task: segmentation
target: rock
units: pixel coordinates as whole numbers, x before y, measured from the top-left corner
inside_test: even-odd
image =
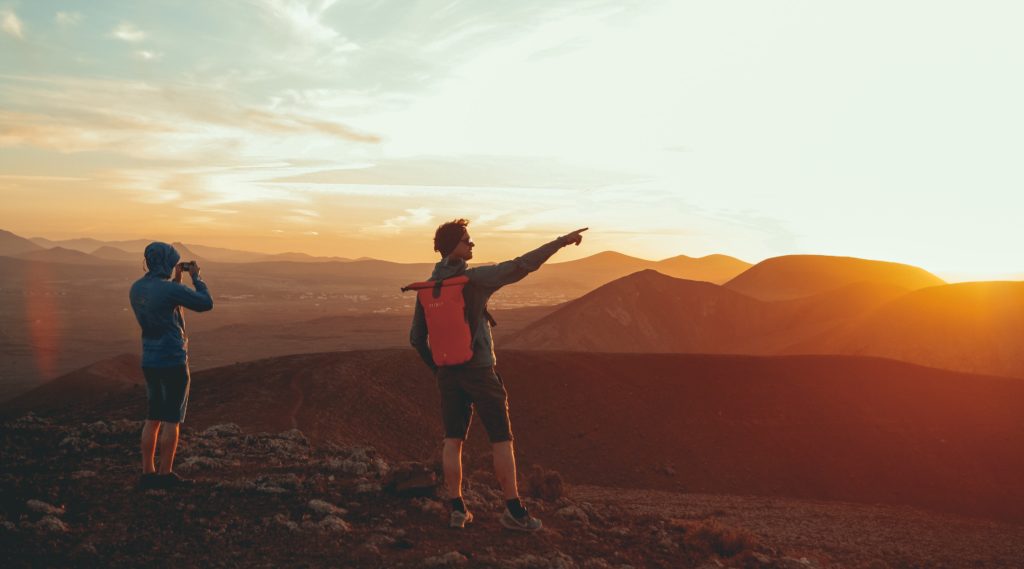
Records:
[[[97,476],[97,474],[95,471],[83,470],[79,470],[81,471],[76,471],[71,474],[71,478],[76,480],[88,478],[93,478]]]
[[[192,472],[200,470],[230,467],[236,467],[240,466],[240,461],[234,460],[229,460],[214,458],[206,456],[190,456],[181,461],[176,468],[184,472]]]
[[[567,506],[555,511],[556,515],[562,518],[585,526],[590,524],[589,517],[579,506]]]
[[[531,468],[523,477],[524,495],[546,501],[550,502],[554,502],[564,497],[567,493],[567,488],[562,477],[557,471],[551,470],[546,470],[540,466],[535,464]]]
[[[307,506],[313,511],[321,514],[330,515],[336,514],[343,515],[347,513],[346,509],[341,508],[322,500],[317,499],[313,499],[308,502]]]
[[[583,564],[583,569],[613,569],[613,566],[605,560],[601,558],[593,558],[586,560]]]
[[[440,556],[435,556],[424,559],[423,565],[427,567],[454,567],[468,564],[469,561],[467,557],[457,551],[452,551]]]
[[[65,511],[63,508],[57,507],[41,501],[39,500],[31,499],[26,502],[27,508],[32,512],[45,515],[58,516],[64,515]]]
[[[362,494],[379,493],[382,489],[380,484],[368,481],[364,481],[357,484],[353,489],[354,493],[358,494]]]
[[[0,521],[0,529],[3,529],[4,531],[13,532],[17,530],[17,526],[13,523],[8,521]]]
[[[242,435],[242,430],[236,423],[226,423],[212,426],[208,428],[201,433],[201,436],[212,437],[239,436]]]
[[[664,473],[669,476],[675,476],[678,474],[677,473],[676,469],[670,466],[666,466],[664,470]]]
[[[62,521],[56,517],[50,515],[46,515],[33,526],[41,531],[50,532],[58,532],[63,533],[69,531],[69,527]]]
[[[284,514],[277,514],[274,518],[275,523],[282,525],[292,531],[297,531],[300,529],[298,524],[290,519]]]
[[[384,483],[384,487],[400,496],[414,496],[423,497],[436,495],[437,477],[432,468],[423,463],[415,462],[407,462],[399,465],[392,470]]]

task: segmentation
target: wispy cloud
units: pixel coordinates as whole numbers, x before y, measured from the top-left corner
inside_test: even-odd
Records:
[[[13,11],[8,9],[0,10],[0,28],[6,33],[12,36],[20,39],[24,39],[23,23]]]
[[[384,220],[382,224],[365,227],[361,230],[365,233],[374,234],[397,234],[402,232],[403,228],[427,225],[435,218],[430,208],[412,208],[404,210],[406,213]]]
[[[62,27],[71,27],[80,23],[84,16],[78,12],[70,12],[58,11],[55,16],[55,20],[58,25]]]
[[[156,52],[148,50],[139,50],[134,53],[135,58],[142,61],[153,61],[162,58],[163,53]]]
[[[137,27],[133,24],[128,22],[121,22],[118,26],[111,31],[110,36],[128,42],[139,42],[147,38],[147,33]]]

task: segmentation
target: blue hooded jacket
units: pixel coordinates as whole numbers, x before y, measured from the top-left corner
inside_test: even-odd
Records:
[[[213,303],[206,284],[199,278],[193,278],[194,291],[181,284],[170,280],[171,275],[180,258],[179,254],[170,244],[155,242],[147,246],[144,253],[148,272],[131,286],[129,297],[131,305],[142,332],[142,366],[155,368],[187,365],[187,347],[188,343],[181,306],[199,312],[211,310]]]

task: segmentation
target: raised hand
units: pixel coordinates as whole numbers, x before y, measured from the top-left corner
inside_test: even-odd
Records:
[[[573,244],[577,246],[581,244],[582,240],[582,233],[588,230],[590,228],[586,227],[574,231],[561,237],[566,245]]]

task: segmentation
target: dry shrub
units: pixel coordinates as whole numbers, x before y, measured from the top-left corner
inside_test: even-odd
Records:
[[[546,470],[538,465],[534,464],[523,478],[523,489],[526,496],[550,502],[556,501],[560,498],[568,495],[568,488],[562,477],[557,471],[551,470]]]
[[[757,537],[749,533],[726,526],[715,520],[688,521],[680,520],[671,520],[671,526],[684,533],[682,544],[689,552],[708,556],[713,555],[723,558],[732,558],[745,553],[750,553],[759,549],[761,545]]]

